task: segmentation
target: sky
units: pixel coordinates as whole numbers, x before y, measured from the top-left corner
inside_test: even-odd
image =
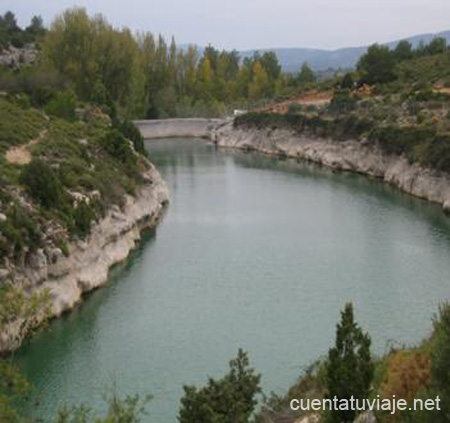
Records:
[[[177,43],[191,43],[203,46],[211,44],[218,48],[235,49],[239,50],[284,47],[304,47],[334,49],[342,47],[366,45],[376,42],[385,42],[423,33],[433,33],[450,29],[450,0],[220,0],[32,0],[0,0],[0,13],[10,9],[15,13],[21,25],[26,25],[34,14],[42,15],[46,24],[68,7],[84,6],[90,14],[101,13],[115,26],[127,26],[134,30],[148,31],[168,37],[175,36]]]

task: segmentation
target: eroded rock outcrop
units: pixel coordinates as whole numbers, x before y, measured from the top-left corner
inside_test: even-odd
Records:
[[[110,267],[124,260],[135,247],[141,236],[141,230],[155,226],[163,211],[164,206],[168,201],[168,189],[155,167],[151,165],[144,175],[144,183],[134,197],[126,196],[124,207],[113,206],[100,221],[93,225],[90,235],[83,241],[79,240],[68,245],[68,253],[67,257],[59,248],[46,249],[42,248],[35,251],[23,266],[9,263],[6,268],[1,269],[3,277],[13,280],[27,292],[48,291],[50,295],[50,315],[55,318],[78,304],[81,300],[83,294],[99,287],[106,283]],[[29,322],[21,320],[10,325],[0,335],[0,352],[10,351],[19,347],[31,328],[40,322]]]
[[[32,65],[37,62],[38,58],[38,51],[34,44],[28,44],[21,48],[18,48],[11,45],[7,48],[0,52],[0,67],[2,66],[11,68],[18,69],[24,66],[28,66]]]

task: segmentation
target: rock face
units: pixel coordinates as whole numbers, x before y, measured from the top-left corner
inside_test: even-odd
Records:
[[[21,48],[17,48],[11,45],[0,53],[0,66],[3,66],[15,69],[17,69],[23,66],[28,66],[33,64],[37,61],[38,57],[38,52],[34,44],[29,44]]]
[[[441,172],[434,171],[417,164],[411,164],[404,156],[387,156],[374,146],[366,145],[359,141],[350,140],[346,141],[334,141],[329,139],[313,138],[306,135],[300,135],[286,130],[270,129],[253,129],[247,130],[234,128],[232,122],[215,129],[212,134],[211,139],[219,146],[257,151],[268,154],[312,161],[334,169],[354,172],[364,174],[381,179],[393,185],[410,194],[442,205],[444,211],[450,211],[450,176]]]
[[[83,294],[99,287],[106,283],[110,267],[126,258],[139,240],[143,229],[154,227],[162,213],[164,206],[168,201],[168,189],[156,169],[152,166],[144,176],[144,183],[135,197],[128,196],[122,209],[116,206],[111,208],[104,218],[94,225],[88,239],[68,245],[69,254],[66,258],[58,248],[48,251],[39,248],[27,261],[27,265],[19,268],[12,265],[2,271],[16,283],[20,284],[26,292],[34,292],[47,289],[51,296],[51,315],[56,317],[77,305],[81,300]],[[0,353],[17,349],[30,329],[30,323],[22,321],[16,323],[0,334]]]

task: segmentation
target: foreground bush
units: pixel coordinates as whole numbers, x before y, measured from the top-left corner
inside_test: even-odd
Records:
[[[23,185],[25,185],[32,198],[38,202],[43,206],[47,208],[59,208],[63,203],[64,196],[63,187],[51,167],[41,160],[34,160],[25,167],[21,174],[20,180]]]
[[[210,379],[205,387],[198,389],[192,386],[185,386],[178,419],[180,423],[207,423],[212,422],[223,423],[227,422],[240,423],[247,423],[257,404],[256,395],[261,392],[260,381],[260,375],[255,373],[253,369],[249,367],[249,362],[247,354],[240,349],[236,358],[230,361],[230,370],[223,378],[218,380]]]

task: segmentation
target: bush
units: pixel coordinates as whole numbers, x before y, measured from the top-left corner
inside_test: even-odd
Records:
[[[117,129],[113,129],[108,132],[101,140],[101,144],[105,151],[111,156],[115,159],[118,160],[127,166],[134,165],[136,164],[136,158],[129,143],[125,137]]]
[[[423,163],[436,169],[441,171],[450,172],[450,135],[436,135],[431,142],[427,143],[422,151],[422,158]]]
[[[51,101],[46,105],[44,109],[47,114],[71,121],[75,120],[76,116],[76,107],[77,101],[76,97],[74,93],[70,91],[64,91],[60,92],[57,92]]]
[[[357,100],[353,97],[352,97],[349,89],[342,89],[335,91],[331,102],[328,108],[331,112],[346,113],[351,111],[356,108]]]
[[[20,71],[19,75],[14,77],[10,83],[9,91],[13,91],[17,93],[26,93],[30,98],[31,104],[36,107],[42,107],[52,100],[56,93],[64,89],[64,82],[63,77],[54,71],[32,67],[30,68],[26,68]]]
[[[239,349],[238,355],[235,360],[230,361],[230,371],[222,379],[218,380],[210,379],[207,385],[200,389],[190,386],[184,386],[184,396],[181,400],[181,404],[178,421],[182,423],[219,422],[247,423],[254,410],[257,403],[255,398],[257,394],[261,392],[260,383],[260,375],[255,373],[253,369],[249,367],[249,361],[246,353]]]
[[[405,154],[411,158],[414,158],[412,154],[416,146],[434,138],[435,132],[433,129],[416,127],[399,127],[395,125],[387,125],[389,126],[380,127],[373,130],[370,135],[370,139],[378,144],[383,151],[389,154]]]
[[[302,112],[302,105],[298,103],[290,103],[288,107],[288,109],[287,113],[290,114],[297,114]]]
[[[91,225],[92,221],[96,218],[95,213],[91,206],[84,201],[83,201],[75,208],[74,215],[74,228],[73,232],[83,238],[90,233]]]
[[[144,139],[141,133],[134,123],[128,120],[125,120],[117,125],[117,129],[120,131],[123,136],[133,142],[134,147],[136,151],[142,154],[146,154],[144,143]]]
[[[63,204],[64,196],[63,187],[51,167],[42,161],[38,160],[34,160],[24,168],[20,177],[20,182],[25,185],[32,198],[37,201],[43,206],[47,208],[55,207],[56,208],[60,208]]]

